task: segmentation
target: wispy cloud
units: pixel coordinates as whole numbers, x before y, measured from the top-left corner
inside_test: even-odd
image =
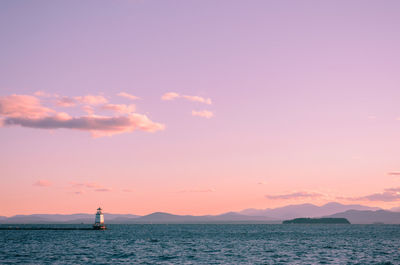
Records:
[[[34,92],[34,95],[40,97],[48,98],[53,97],[58,97],[58,95],[57,94],[53,94],[47,93],[43,91],[38,91]]]
[[[74,98],[74,99],[80,103],[84,104],[93,105],[98,105],[108,103],[108,101],[104,96],[100,95],[88,95],[84,96],[78,96]]]
[[[387,174],[389,175],[396,176],[400,176],[400,172],[388,172]]]
[[[175,99],[180,97],[181,96],[177,93],[173,92],[167,92],[169,93],[165,93],[162,97],[162,100],[166,100],[166,101]]]
[[[103,110],[108,110],[113,111],[117,113],[127,114],[132,113],[135,111],[135,105],[131,104],[130,105],[120,104],[106,104],[99,107]]]
[[[61,97],[56,100],[56,104],[57,106],[66,107],[70,107],[75,106],[77,102],[76,101],[75,99],[68,97]]]
[[[182,98],[187,100],[189,101],[202,103],[210,105],[212,104],[212,102],[210,98],[206,98],[198,96],[186,95],[180,95],[179,93],[173,92],[168,92],[161,96],[162,100],[173,100],[178,98]]]
[[[55,113],[55,111],[47,107],[43,106],[38,98],[34,96],[26,95],[18,95],[15,94],[7,96],[0,96],[0,116],[12,118],[16,118],[25,117],[32,119],[41,118],[46,116],[52,113]]]
[[[131,100],[135,100],[140,99],[140,98],[131,94],[125,92],[121,92],[116,95],[118,96],[127,98]]]
[[[39,187],[48,187],[52,186],[52,183],[50,181],[46,180],[40,180],[36,181],[33,185]]]
[[[176,193],[208,193],[215,192],[215,190],[213,189],[191,189],[187,190],[181,190]]]
[[[97,188],[99,189],[95,189],[94,191],[99,192],[109,192],[113,190],[109,188]]]
[[[213,117],[214,116],[213,112],[207,110],[197,111],[193,110],[192,112],[192,116],[196,116],[205,118],[209,119]]]
[[[109,136],[139,130],[147,132],[153,132],[165,129],[165,125],[151,121],[146,115],[131,112],[134,111],[134,105],[114,104],[106,104],[101,107],[119,113],[115,116],[104,116],[94,115],[94,109],[90,105],[96,105],[107,101],[103,96],[92,96],[76,97],[82,102],[90,104],[83,106],[90,116],[83,116],[73,117],[66,113],[62,112],[58,112],[42,105],[40,101],[37,97],[28,95],[12,95],[0,97],[0,112],[1,126],[19,126],[23,127],[53,130],[63,128],[90,132],[93,137]]]
[[[398,188],[389,188],[380,193],[374,193],[369,195],[358,197],[340,197],[339,199],[351,200],[352,201],[374,201],[391,202],[400,201],[400,187],[396,187]]]
[[[94,182],[70,182],[71,186],[74,187],[78,187],[95,188],[101,188],[103,187],[99,184]]]
[[[318,193],[314,192],[306,192],[303,191],[299,192],[295,192],[286,194],[272,195],[265,195],[265,198],[275,200],[288,200],[293,199],[310,198],[314,198],[323,197],[323,194]]]

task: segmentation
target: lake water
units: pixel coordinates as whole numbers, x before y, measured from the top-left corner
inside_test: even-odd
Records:
[[[0,230],[0,264],[7,264],[400,264],[400,225],[239,225],[192,225],[108,225],[109,229],[105,231],[70,231],[26,230],[22,231],[8,230]]]

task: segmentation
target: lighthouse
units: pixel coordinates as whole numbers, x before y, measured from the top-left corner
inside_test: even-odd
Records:
[[[95,217],[95,222],[93,226],[93,229],[98,230],[105,230],[106,228],[106,226],[104,224],[104,216],[102,212],[102,209],[99,207],[97,210]]]

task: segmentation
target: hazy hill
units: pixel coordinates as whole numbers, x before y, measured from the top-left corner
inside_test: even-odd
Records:
[[[145,216],[130,220],[130,223],[277,223],[277,221],[267,217],[259,217],[242,215],[240,214],[231,212],[220,215],[206,215],[202,216],[182,215],[175,215],[167,213],[157,212]]]
[[[68,215],[58,214],[33,214],[31,215],[17,215],[10,217],[0,218],[0,223],[5,223],[12,224],[10,223],[26,224],[31,223],[42,224],[55,223],[59,223],[80,224],[78,223],[92,224],[94,221],[94,214],[72,214]],[[138,217],[137,215],[125,214],[111,214],[105,213],[104,217],[109,223],[113,223],[113,220],[120,218],[134,218]]]
[[[400,212],[400,207],[395,207],[391,208],[391,211],[398,212]]]
[[[395,212],[385,211],[375,207],[370,207],[356,204],[352,205],[348,205],[332,202],[322,206],[318,206],[311,204],[290,205],[273,209],[266,209],[262,210],[254,209],[247,209],[240,212],[230,212],[218,215],[205,215],[201,216],[185,215],[176,215],[168,213],[158,212],[143,216],[128,214],[114,214],[104,213],[106,224],[123,224],[146,223],[278,223],[283,220],[305,217],[341,217],[346,218],[352,223],[371,223],[375,222],[394,223],[400,223],[398,218],[400,212]],[[47,214],[17,215],[10,217],[0,217],[0,223],[7,224],[26,224],[30,223],[43,224],[57,223],[76,224],[84,223],[85,224],[92,224],[94,221],[94,214],[82,214],[75,214],[66,215],[58,214]]]
[[[383,210],[370,211],[347,210],[349,211],[342,212],[327,216],[325,217],[334,218],[345,218],[349,220],[353,224],[371,224],[375,223],[394,224],[400,224],[400,212],[395,212]]]
[[[266,209],[262,210],[254,209],[247,209],[239,212],[240,214],[252,216],[267,216],[271,218],[278,219],[289,219],[301,217],[319,217],[349,210],[380,210],[380,208],[375,207],[371,207],[360,205],[355,204],[351,205],[346,205],[334,202],[330,202],[322,206],[318,206],[311,204],[306,204],[290,205],[273,209]]]

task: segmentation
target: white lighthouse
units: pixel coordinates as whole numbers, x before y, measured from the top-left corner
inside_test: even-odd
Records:
[[[93,229],[98,230],[105,230],[106,228],[106,226],[104,224],[104,216],[102,212],[102,208],[101,210],[100,206],[97,210],[95,218],[95,222],[93,226]]]

